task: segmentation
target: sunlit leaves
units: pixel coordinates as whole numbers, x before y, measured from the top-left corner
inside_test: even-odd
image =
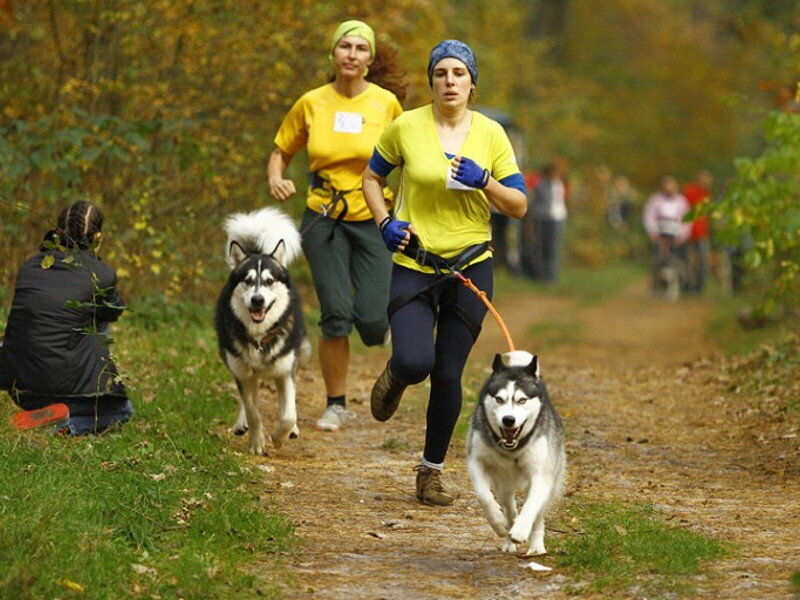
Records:
[[[55,258],[53,254],[46,254],[42,259],[40,265],[42,269],[48,269],[53,266],[55,262]]]
[[[769,274],[769,284],[763,293],[763,302],[775,305],[782,303],[797,304],[800,293],[800,156],[800,114],[775,112],[769,114],[764,123],[766,147],[761,155],[751,158],[741,158],[736,161],[737,176],[724,199],[715,206],[711,214],[715,217],[721,238],[729,245],[746,247],[745,262],[752,269],[766,270]]]

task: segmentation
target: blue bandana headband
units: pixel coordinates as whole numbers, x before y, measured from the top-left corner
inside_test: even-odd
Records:
[[[432,79],[434,67],[444,58],[454,58],[459,60],[465,64],[471,76],[473,84],[477,84],[478,74],[478,69],[475,55],[471,48],[466,44],[458,40],[449,39],[443,41],[438,44],[431,50],[427,69],[429,84],[432,85]]]

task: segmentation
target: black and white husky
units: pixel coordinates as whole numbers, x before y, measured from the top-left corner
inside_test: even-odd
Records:
[[[297,364],[309,356],[310,344],[306,336],[299,297],[292,285],[287,266],[301,253],[300,236],[291,219],[280,209],[270,207],[249,213],[237,213],[228,218],[225,225],[227,235],[226,256],[231,270],[228,279],[219,296],[215,317],[220,356],[235,378],[240,397],[238,415],[232,429],[239,436],[249,430],[249,451],[253,454],[265,454],[267,449],[258,402],[259,380],[266,378],[274,379],[279,401],[279,417],[270,436],[274,447],[278,448],[292,435],[298,435],[295,397]]]
[[[498,535],[504,538],[501,550],[516,553],[519,545],[527,543],[526,555],[545,554],[544,537],[544,517],[546,509],[562,492],[565,474],[564,434],[560,418],[549,400],[546,388],[540,377],[537,357],[521,350],[495,356],[491,374],[482,389],[471,422],[468,437],[467,465],[477,498],[490,525]],[[518,512],[515,495],[521,493],[522,503]]]

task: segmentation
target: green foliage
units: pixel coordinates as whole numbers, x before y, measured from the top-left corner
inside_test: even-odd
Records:
[[[23,258],[31,253],[63,204],[83,199],[97,203],[107,215],[103,257],[117,268],[125,297],[145,296],[156,290],[168,297],[203,299],[217,288],[223,266],[221,222],[229,212],[253,209],[267,202],[265,169],[274,134],[288,107],[306,90],[326,82],[331,67],[327,57],[330,32],[337,21],[354,17],[374,18],[381,39],[405,49],[402,66],[408,67],[411,57],[426,55],[429,44],[443,32],[437,4],[427,0],[402,0],[378,20],[368,2],[360,6],[308,0],[243,4],[229,0],[191,2],[114,0],[102,3],[56,1],[49,3],[13,3],[0,31],[0,247],[0,291],[3,295]],[[303,157],[297,158],[290,171],[302,192],[286,207],[294,217],[302,211]],[[414,87],[425,95],[425,68],[412,71]],[[418,22],[426,23],[425,37],[415,30]],[[424,101],[418,93],[412,103]]]
[[[239,439],[229,435],[226,425],[236,410],[232,395],[221,383],[229,377],[216,354],[206,311],[203,326],[195,325],[196,309],[186,308],[182,322],[178,310],[147,331],[125,318],[115,329],[115,334],[126,338],[125,351],[118,359],[121,371],[127,376],[136,413],[131,421],[115,432],[82,438],[52,437],[40,431],[16,432],[6,425],[12,406],[7,397],[0,404],[0,518],[0,596],[6,598],[126,598],[159,596],[169,598],[278,597],[277,584],[246,565],[276,561],[292,549],[292,525],[264,505],[263,472],[231,449]]]
[[[207,242],[199,233],[209,225],[196,217],[197,207],[186,204],[181,198],[189,188],[203,189],[219,151],[205,142],[200,153],[200,122],[180,118],[133,122],[105,115],[92,116],[78,106],[59,110],[37,119],[12,121],[0,141],[0,222],[5,235],[0,237],[0,249],[7,260],[0,269],[0,277],[9,280],[17,266],[32,251],[44,232],[55,226],[55,217],[61,207],[78,200],[94,201],[106,214],[104,256],[116,267],[123,282],[135,273],[143,285],[160,282],[169,294],[184,292],[205,273],[204,259],[197,259],[197,246],[185,244],[194,236]],[[161,275],[161,261],[168,255],[174,263],[169,272]],[[19,244],[22,239],[32,240],[27,244]],[[211,207],[207,216],[217,211]],[[215,241],[221,234],[211,237]]]
[[[571,502],[565,510],[577,520],[578,535],[571,536],[561,543],[556,558],[558,564],[575,570],[581,578],[589,580],[590,591],[625,590],[637,585],[645,589],[648,596],[689,592],[687,578],[699,572],[702,562],[728,555],[731,551],[721,543],[683,527],[668,524],[650,507],[641,505],[633,506]]]
[[[0,302],[22,258],[31,253],[60,206],[82,198],[99,204],[107,215],[104,257],[120,270],[121,290],[134,298],[157,291],[168,297],[204,299],[216,288],[222,266],[220,224],[229,212],[255,208],[267,202],[265,167],[276,130],[288,107],[303,93],[329,78],[328,35],[339,20],[362,17],[374,25],[380,39],[398,49],[400,65],[409,74],[408,109],[430,101],[425,69],[429,48],[445,37],[461,37],[476,49],[481,71],[476,102],[510,113],[526,137],[528,164],[534,167],[559,154],[583,171],[601,164],[628,175],[641,186],[650,185],[667,169],[684,176],[702,166],[724,170],[751,133],[751,118],[719,100],[751,91],[759,74],[781,77],[786,73],[760,35],[763,22],[790,23],[796,9],[734,0],[715,5],[691,0],[612,0],[597,11],[591,3],[563,3],[562,22],[554,27],[539,27],[545,2],[400,0],[392,3],[314,1],[243,3],[231,0],[83,2],[58,0],[50,2],[13,2],[0,13],[0,247]],[[618,257],[619,250],[599,241],[603,232],[588,227],[577,253],[584,262],[602,253]],[[302,191],[307,163],[301,154],[288,172]],[[285,207],[297,218],[303,207],[302,192]],[[587,179],[587,187],[603,187]]]
[[[211,303],[201,304],[168,297],[162,294],[153,294],[140,299],[126,315],[125,321],[131,328],[153,331],[166,328],[183,328],[189,326],[203,326],[212,323],[214,318],[214,307]]]
[[[723,200],[706,208],[719,224],[720,239],[730,246],[746,246],[745,260],[750,269],[768,272],[768,282],[762,292],[762,311],[767,314],[774,311],[779,305],[796,305],[800,294],[800,206],[797,201],[800,196],[800,115],[772,111],[764,121],[765,148],[759,156],[737,159],[736,164],[737,175]]]

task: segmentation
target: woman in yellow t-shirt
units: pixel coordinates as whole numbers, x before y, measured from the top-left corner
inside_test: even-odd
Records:
[[[491,297],[493,284],[490,239],[490,205],[506,216],[521,218],[526,210],[525,187],[510,142],[501,125],[468,108],[479,75],[473,51],[459,40],[445,40],[433,48],[429,57],[428,74],[433,103],[401,114],[382,134],[363,177],[364,196],[394,261],[389,306],[393,355],[372,389],[371,406],[373,417],[384,422],[394,414],[405,388],[430,376],[431,387],[427,411],[427,424],[422,463],[416,467],[417,498],[425,504],[448,505],[453,499],[442,486],[441,475],[445,456],[462,404],[461,378],[466,361],[479,332],[486,310],[480,299],[455,279],[440,274],[458,268]],[[386,176],[394,167],[402,168],[395,220],[385,208],[381,192]]]
[[[332,81],[303,95],[287,113],[275,137],[275,146],[268,163],[268,182],[271,195],[281,203],[296,193],[294,182],[283,176],[294,154],[306,148],[311,169],[306,208],[302,221],[303,249],[309,262],[321,310],[319,356],[327,397],[326,410],[316,424],[319,430],[336,431],[352,413],[346,410],[346,389],[349,358],[349,335],[354,325],[366,346],[382,345],[389,335],[386,312],[391,266],[361,191],[361,176],[380,134],[402,111],[398,98],[404,98],[405,86],[402,73],[395,68],[393,51],[383,46],[376,47],[374,31],[365,23],[353,20],[342,23],[333,35],[330,54],[334,70]]]

